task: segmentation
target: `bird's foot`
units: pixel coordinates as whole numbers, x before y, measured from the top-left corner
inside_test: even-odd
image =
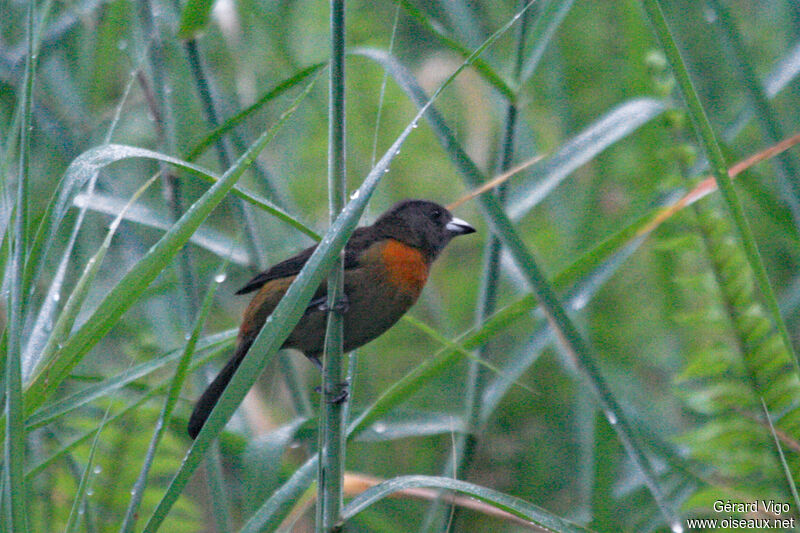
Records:
[[[326,402],[337,405],[344,403],[348,399],[349,395],[349,384],[346,380],[345,382],[339,383],[334,387],[334,391],[329,391],[326,395]]]
[[[317,309],[321,311],[326,312],[333,311],[342,314],[346,313],[349,309],[350,305],[346,294],[342,294],[339,299],[336,300],[332,306],[328,305],[327,298],[321,298],[319,303],[317,305]]]
[[[345,382],[335,384],[332,390],[325,390],[325,399],[326,403],[338,405],[345,402],[349,397],[349,382],[345,381]],[[320,393],[323,391],[321,385],[314,388],[315,392]]]

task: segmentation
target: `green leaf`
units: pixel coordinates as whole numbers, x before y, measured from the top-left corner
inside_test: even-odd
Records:
[[[552,40],[559,26],[566,16],[575,0],[550,0],[545,3],[535,21],[531,33],[530,40],[533,44],[531,48],[527,53],[520,77],[520,83],[523,84],[532,77],[545,51]]]
[[[74,198],[74,206],[79,207],[86,207],[94,211],[116,216],[122,213],[125,221],[136,223],[148,227],[166,231],[171,227],[171,222],[160,212],[140,204],[135,204],[123,213],[124,200],[105,193],[96,193],[89,195],[81,193]],[[192,236],[190,241],[222,258],[230,257],[231,262],[243,266],[249,266],[249,258],[247,252],[243,246],[226,235],[202,225]]]
[[[316,63],[299,71],[281,82],[258,98],[255,102],[225,121],[189,150],[185,158],[188,161],[194,161],[211,146],[238,125],[243,122],[266,104],[282,95],[287,91],[297,86],[323,68],[327,66],[327,63]]]
[[[35,464],[27,468],[25,475],[27,480],[32,479],[52,464],[57,461],[94,436],[102,426],[102,422],[95,427],[72,440],[53,453],[41,459]],[[138,410],[144,404],[165,391],[169,382],[165,379],[148,388],[145,393],[129,404],[119,412],[109,418],[104,424],[109,425]],[[108,383],[108,389],[87,399],[90,394],[88,389],[79,406],[77,402],[79,393],[75,395],[76,404],[72,409],[63,409],[63,414],[69,413],[75,408],[85,404],[89,401],[111,395],[111,394],[125,384]],[[194,370],[205,364],[218,355],[220,351],[228,349],[234,338],[233,336],[229,341],[204,354],[192,363],[189,370]],[[175,360],[183,351],[176,351],[170,359]],[[92,393],[97,392],[93,388]]]
[[[69,334],[86,297],[92,282],[95,278],[118,227],[126,211],[136,200],[155,181],[156,175],[145,182],[134,194],[128,203],[123,206],[119,214],[112,223],[103,242],[98,250],[88,261],[83,272],[77,282],[43,347],[29,354],[26,366],[29,374],[38,368],[41,373],[45,373],[58,363],[51,357]],[[63,259],[62,265],[66,264]]]
[[[28,228],[29,190],[28,184],[31,179],[31,126],[33,118],[33,88],[35,76],[34,33],[34,14],[35,2],[28,3],[25,27],[26,54],[24,75],[19,105],[21,119],[19,125],[19,169],[17,173],[17,189],[13,220],[14,224],[8,237],[14,241],[10,243],[10,255],[8,283],[9,288],[6,300],[7,320],[6,327],[8,337],[4,373],[5,418],[4,431],[4,447],[1,495],[4,523],[11,530],[21,533],[28,532],[28,496],[25,485],[24,470],[26,458],[26,437],[24,425],[24,399],[22,387],[22,363],[23,339],[27,303],[23,266],[29,250]]]
[[[508,202],[508,213],[512,220],[519,220],[547,196],[552,190],[577,169],[591,160],[606,149],[663,113],[669,108],[663,101],[650,98],[637,98],[621,104],[613,109],[561,146],[559,150],[539,164],[535,174],[538,179],[529,179],[514,191]]]

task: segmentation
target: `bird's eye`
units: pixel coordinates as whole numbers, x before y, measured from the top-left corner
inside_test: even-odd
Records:
[[[432,215],[435,220],[439,220],[442,218],[443,214],[443,212],[442,211],[437,209],[432,212]]]

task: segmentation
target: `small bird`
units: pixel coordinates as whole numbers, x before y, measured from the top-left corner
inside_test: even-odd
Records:
[[[392,327],[417,300],[427,280],[431,265],[441,251],[453,237],[476,232],[470,224],[453,216],[445,207],[433,202],[422,200],[406,200],[398,203],[383,214],[370,226],[360,227],[354,231],[344,249],[343,350],[348,352],[371,341]],[[244,313],[234,354],[199,399],[189,421],[188,433],[194,440],[267,319],[274,310],[317,246],[312,246],[258,274],[235,294],[243,294],[258,290]],[[326,282],[322,282],[302,317],[282,346],[302,351],[320,370],[328,312]]]

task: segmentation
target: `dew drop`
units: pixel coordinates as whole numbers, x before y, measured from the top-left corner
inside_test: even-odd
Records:
[[[351,193],[350,198],[352,200],[353,200],[357,199],[360,195],[360,189],[357,189]]]
[[[608,420],[611,425],[615,425],[619,422],[618,421],[616,414],[610,411],[606,411],[606,416]]]
[[[574,300],[572,305],[575,310],[580,310],[584,308],[587,304],[589,300],[588,295],[584,294],[581,294]]]
[[[86,494],[89,498],[90,497],[94,495],[94,490],[92,489],[87,489]]]
[[[214,280],[217,283],[223,283],[226,279],[226,274],[222,273],[215,275]]]
[[[60,294],[58,293],[54,293],[52,297],[53,300],[57,302],[60,300]]]
[[[102,472],[102,468],[100,465],[96,465],[93,469],[93,473],[95,474],[99,474]]]
[[[126,49],[127,49],[128,44],[127,40],[123,39],[118,42],[117,46],[119,50],[123,51]]]
[[[376,422],[373,426],[374,431],[377,433],[384,433],[387,429],[387,427],[385,423],[381,422]]]
[[[679,523],[676,522],[672,524],[670,528],[673,533],[684,533],[684,527]]]
[[[717,21],[717,14],[715,10],[709,6],[706,6],[703,13],[704,18],[707,23],[711,24]]]

